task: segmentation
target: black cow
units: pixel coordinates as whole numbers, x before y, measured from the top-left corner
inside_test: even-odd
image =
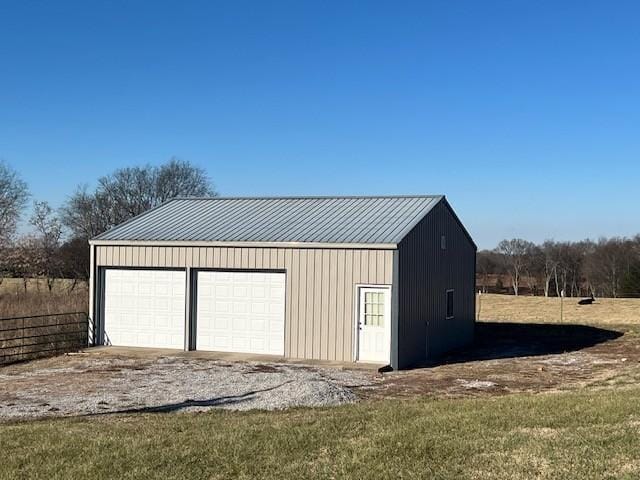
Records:
[[[595,299],[592,292],[590,298],[581,299],[578,303],[578,305],[590,305],[594,303],[595,301]]]

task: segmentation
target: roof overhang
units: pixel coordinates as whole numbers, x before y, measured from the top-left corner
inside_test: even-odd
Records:
[[[175,247],[233,247],[256,248],[308,248],[355,249],[377,249],[388,250],[397,249],[397,244],[390,243],[386,244],[346,243],[299,242],[232,242],[210,241],[178,241],[112,240],[104,240],[95,239],[88,241],[91,246],[152,246]]]

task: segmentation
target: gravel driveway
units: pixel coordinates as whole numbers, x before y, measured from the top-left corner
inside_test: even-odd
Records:
[[[185,358],[177,356],[164,356],[148,359],[85,355],[64,356],[0,369],[0,420],[54,416],[98,414],[120,412],[155,412],[202,411],[217,408],[240,410],[258,409],[275,410],[298,406],[330,406],[357,401],[354,389],[372,387],[379,381],[373,372],[270,363],[234,362]]]

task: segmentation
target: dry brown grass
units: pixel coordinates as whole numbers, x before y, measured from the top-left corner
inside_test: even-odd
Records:
[[[560,322],[560,299],[553,297],[549,298],[541,297],[492,294],[483,294],[477,298],[476,307],[479,311],[479,319],[487,321],[530,322],[540,323],[551,322]],[[563,309],[563,323],[595,324],[640,324],[640,299],[597,299],[593,305],[579,306],[577,298],[565,298]]]
[[[71,290],[72,280],[57,280],[52,291],[48,290],[46,283],[43,279],[29,279],[26,292],[22,279],[4,279],[0,285],[0,318],[6,318],[20,316],[75,312],[88,312],[88,288],[85,282],[79,283]]]

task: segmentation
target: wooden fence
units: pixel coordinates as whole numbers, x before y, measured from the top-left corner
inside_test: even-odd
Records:
[[[0,364],[6,364],[78,350],[87,346],[88,338],[88,327],[89,319],[85,312],[66,313],[6,318],[0,319]]]

